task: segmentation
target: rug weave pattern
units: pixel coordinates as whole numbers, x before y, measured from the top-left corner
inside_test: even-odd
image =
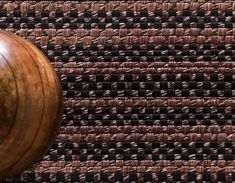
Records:
[[[58,138],[44,158],[31,169],[23,172],[21,176],[8,179],[8,182],[119,182],[188,182],[192,181],[203,182],[235,182],[235,145],[235,119],[234,115],[235,79],[234,73],[235,49],[234,35],[235,9],[235,3],[200,2],[182,3],[123,1],[96,2],[54,1],[0,1],[0,28],[13,32],[33,42],[50,60],[61,80],[65,102],[64,120]]]

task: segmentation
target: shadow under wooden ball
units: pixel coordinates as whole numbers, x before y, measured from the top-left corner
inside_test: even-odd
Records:
[[[42,52],[29,42],[12,33],[0,31],[0,178],[4,178],[16,175],[29,168],[36,162],[41,159],[48,150],[56,135],[60,126],[62,120],[63,106],[63,99],[61,86],[56,74],[46,57],[42,53]]]

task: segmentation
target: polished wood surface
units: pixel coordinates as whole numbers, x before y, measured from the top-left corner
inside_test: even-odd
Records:
[[[58,132],[62,120],[63,106],[63,99],[61,86],[56,74],[53,69],[48,60],[42,53],[42,52],[29,42],[11,33],[3,31],[0,31],[0,178],[2,178],[16,175],[20,173],[24,170],[31,167],[33,163],[34,163],[41,159],[48,150]]]

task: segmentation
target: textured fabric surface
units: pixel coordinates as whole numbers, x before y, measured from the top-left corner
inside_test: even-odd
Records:
[[[65,107],[63,125],[56,141],[42,160],[19,176],[6,180],[10,182],[147,182],[231,182],[235,182],[235,149],[234,118],[235,106],[233,100],[235,96],[234,55],[235,44],[234,40],[235,2],[221,3],[214,1],[188,2],[164,1],[153,2],[143,1],[112,1],[106,2],[86,1],[82,2],[68,1],[23,1],[0,1],[0,28],[13,32],[33,42],[50,60],[60,78],[63,89]]]

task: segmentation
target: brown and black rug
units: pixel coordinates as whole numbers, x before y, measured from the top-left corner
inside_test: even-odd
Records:
[[[0,1],[0,28],[14,33],[33,42],[50,60],[60,78],[64,93],[65,105],[63,125],[56,141],[42,161],[38,163],[31,169],[16,177],[7,179],[7,182],[118,182],[194,182],[198,183],[207,182],[225,182],[230,183],[235,182],[235,106],[234,102],[235,92],[235,50],[235,4],[231,1],[225,2],[215,1],[189,1],[180,2],[174,1],[23,1]]]

